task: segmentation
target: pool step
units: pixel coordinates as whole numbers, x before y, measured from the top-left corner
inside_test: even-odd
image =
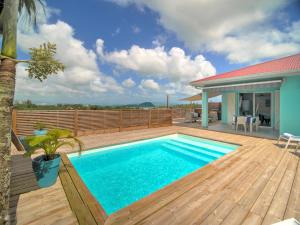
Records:
[[[184,144],[189,145],[194,147],[195,146],[199,147],[205,150],[213,153],[222,154],[226,154],[232,151],[232,150],[224,148],[217,146],[213,146],[213,145],[200,142],[198,142],[191,140],[183,138],[176,138],[171,140],[177,143],[183,143],[184,141]]]
[[[193,153],[190,151],[184,149],[180,147],[176,147],[167,143],[162,144],[162,146],[166,149],[174,153],[180,153],[186,156],[191,157],[191,158],[200,160],[206,163],[210,163],[210,162],[215,160],[215,158],[207,156],[199,155],[199,153]]]
[[[216,153],[216,152],[209,151],[201,147],[184,143],[182,142],[177,142],[173,140],[170,140],[166,142],[174,146],[178,146],[183,148],[192,152],[196,152],[211,156],[211,157],[218,158],[224,155],[224,153],[219,153],[221,152]]]

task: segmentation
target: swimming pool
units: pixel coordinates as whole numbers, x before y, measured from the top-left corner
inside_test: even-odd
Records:
[[[68,154],[68,157],[81,178],[89,190],[104,209],[107,214],[109,215],[137,201],[179,179],[236,149],[239,146],[181,134],[176,134],[129,143],[85,151],[79,157],[78,153]]]

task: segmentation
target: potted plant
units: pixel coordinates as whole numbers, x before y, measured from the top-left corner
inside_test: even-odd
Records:
[[[34,131],[34,135],[38,136],[47,134],[48,130],[47,132],[46,125],[40,122],[37,122],[34,126],[35,130]]]
[[[27,137],[26,140],[30,149],[29,151],[25,153],[25,156],[30,156],[38,149],[42,149],[44,152],[44,154],[37,157],[32,160],[32,167],[34,171],[39,187],[48,187],[54,184],[57,180],[61,157],[57,151],[60,147],[65,146],[69,146],[74,148],[76,142],[79,147],[79,151],[81,151],[83,147],[82,142],[73,136],[71,131],[63,129],[54,129],[49,131],[46,135],[38,136]]]

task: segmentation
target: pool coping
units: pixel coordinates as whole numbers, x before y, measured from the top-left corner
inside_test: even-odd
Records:
[[[129,220],[136,223],[146,218],[167,204],[168,204],[178,198],[187,191],[188,191],[214,174],[217,169],[217,165],[221,164],[227,159],[232,157],[244,149],[244,146],[240,143],[235,143],[222,140],[215,138],[209,138],[198,135],[194,135],[187,132],[171,132],[168,134],[162,135],[165,136],[176,134],[181,134],[220,142],[224,142],[229,144],[238,145],[237,149],[212,162],[181,178],[156,191],[151,194],[108,216],[105,211],[88,189],[72,164],[67,155],[76,151],[61,154],[62,163],[59,174],[63,187],[71,207],[78,220],[79,224],[118,224],[123,220]],[[108,145],[96,147],[84,150],[85,151],[119,145],[144,140],[161,137],[161,134],[156,136]],[[138,212],[143,205],[150,205],[150,208],[146,214],[139,215]],[[197,182],[189,182],[189,180],[194,180],[197,179]],[[135,215],[132,218],[131,214]]]

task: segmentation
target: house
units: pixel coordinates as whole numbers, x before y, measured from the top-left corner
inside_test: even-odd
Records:
[[[191,82],[191,85],[202,90],[202,128],[209,128],[208,119],[208,97],[213,95],[222,94],[222,124],[227,125],[231,125],[233,116],[248,115],[257,116],[260,121],[260,125],[276,131],[280,133],[288,132],[296,135],[300,135],[300,53],[295,55],[290,56],[246,67],[236,70],[205,78]]]

